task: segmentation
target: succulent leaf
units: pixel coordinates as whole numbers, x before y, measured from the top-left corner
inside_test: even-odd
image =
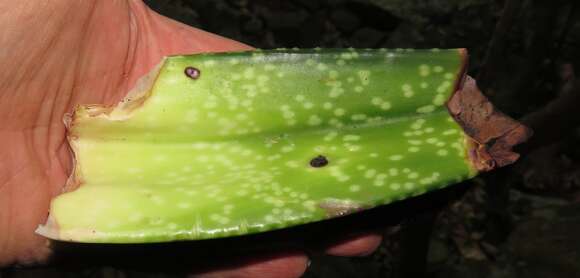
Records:
[[[335,217],[425,193],[473,177],[476,172],[467,158],[469,145],[462,127],[451,116],[445,104],[462,83],[466,53],[462,50],[410,50],[396,49],[358,50],[352,49],[314,50],[271,50],[167,57],[148,77],[116,107],[80,106],[68,120],[70,142],[76,158],[75,170],[68,185],[71,190],[53,199],[49,221],[37,231],[53,239],[74,241],[123,243],[205,239],[262,232]]]

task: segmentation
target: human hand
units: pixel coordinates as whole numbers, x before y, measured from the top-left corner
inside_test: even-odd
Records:
[[[62,117],[76,105],[92,103],[112,105],[122,99],[138,78],[148,72],[164,56],[174,54],[247,50],[251,47],[176,22],[152,12],[139,0],[91,1],[52,0],[41,2],[32,0],[20,1],[0,0],[0,25],[3,29],[0,38],[0,118],[2,122],[0,129],[0,237],[0,266],[15,263],[25,264],[43,262],[51,255],[46,239],[34,234],[35,227],[46,220],[50,200],[60,193],[72,168]],[[230,268],[215,269],[203,275],[214,277],[298,277],[304,272],[308,259],[304,252],[279,250],[281,255],[255,254],[264,259],[253,259]],[[342,256],[355,256],[368,254],[378,246],[382,237],[374,232],[339,241],[326,247],[326,253]]]

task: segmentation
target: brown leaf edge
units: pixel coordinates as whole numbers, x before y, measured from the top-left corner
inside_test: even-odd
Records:
[[[477,86],[475,79],[469,76],[464,74],[467,57],[466,51],[463,51],[463,65],[460,74],[461,77],[456,86],[455,91],[446,104],[450,114],[454,119],[462,128],[467,136],[467,141],[468,149],[467,158],[472,166],[478,171],[485,172],[514,163],[521,155],[512,151],[513,147],[528,140],[533,134],[532,130],[498,110],[482,93]]]

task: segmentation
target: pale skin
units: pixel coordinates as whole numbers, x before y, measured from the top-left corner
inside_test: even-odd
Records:
[[[0,0],[0,101],[0,219],[0,267],[15,264],[35,264],[47,262],[52,253],[46,239],[35,234],[35,227],[46,220],[50,200],[61,192],[72,167],[72,163],[65,138],[65,127],[62,121],[63,114],[71,111],[75,105],[92,103],[112,105],[119,101],[141,76],[150,70],[165,55],[190,53],[250,50],[250,46],[189,27],[155,13],[138,0],[83,1],[65,0],[26,0],[22,1]],[[298,277],[305,271],[308,259],[305,253],[299,250],[279,250],[281,255],[274,256],[254,255],[265,258],[221,269],[215,269],[199,275],[207,277]],[[361,256],[371,253],[381,241],[380,235],[371,232],[352,236],[344,236],[344,240],[328,245],[324,251],[337,256]]]

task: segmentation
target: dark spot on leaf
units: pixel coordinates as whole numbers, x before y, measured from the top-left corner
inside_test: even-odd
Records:
[[[326,166],[328,163],[328,161],[326,157],[321,155],[318,155],[310,161],[310,165],[313,167],[318,168]]]
[[[197,79],[199,78],[201,73],[199,69],[190,66],[185,68],[184,72],[186,76],[192,79]]]

